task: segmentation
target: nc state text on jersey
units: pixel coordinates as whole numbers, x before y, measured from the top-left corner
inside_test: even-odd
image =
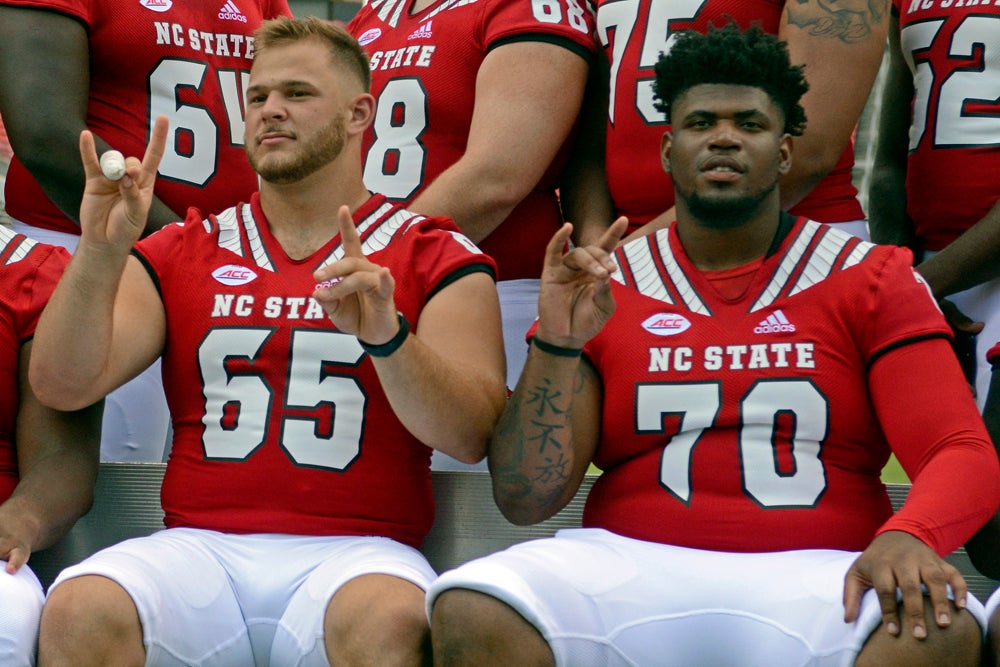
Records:
[[[435,46],[431,45],[414,45],[403,48],[384,51],[376,51],[370,55],[370,65],[372,71],[384,71],[397,68],[413,66],[418,67],[429,67]]]
[[[980,6],[993,5],[1000,6],[1000,0],[910,0],[909,8],[906,13],[911,14],[920,10],[928,10],[936,8],[962,7],[973,8]]]
[[[253,295],[245,294],[215,294],[211,318],[234,317],[249,317],[255,314],[255,309],[260,308],[260,314],[269,319],[306,320],[317,320],[326,317],[325,311],[315,300],[307,296],[270,296],[263,300],[263,304],[259,305]]]
[[[773,342],[767,343],[743,345],[707,346],[697,359],[692,348],[684,346],[672,347],[650,347],[648,372],[683,372],[692,370],[694,364],[699,364],[700,368],[707,371],[782,368],[815,369],[814,344],[810,342]]]
[[[254,56],[254,38],[248,35],[228,33],[216,33],[201,31],[194,28],[187,28],[177,23],[162,22],[158,21],[154,23],[156,30],[156,45],[167,46],[171,45],[182,48],[187,48],[196,52],[227,57],[240,57],[251,61]]]

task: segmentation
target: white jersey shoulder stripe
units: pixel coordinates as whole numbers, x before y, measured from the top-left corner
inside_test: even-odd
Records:
[[[433,10],[425,19],[429,19],[447,10],[472,4],[476,3],[479,0],[449,0]]]
[[[253,215],[250,204],[243,204],[239,206],[230,208],[214,217],[219,229],[218,246],[242,257],[251,257],[259,268],[272,272],[276,271],[262,240],[258,224]],[[246,242],[240,232],[241,227],[245,230]],[[206,229],[210,231],[210,221],[205,220]]]
[[[260,268],[273,272],[275,271],[274,265],[269,256],[260,234],[259,224],[254,217],[250,204],[244,204],[240,206],[240,214],[238,217],[241,219],[245,229],[251,255],[255,262]]]
[[[410,0],[371,0],[371,6],[383,22],[387,23],[393,28],[397,27],[401,15]]]
[[[389,245],[393,237],[402,229],[425,219],[425,217],[413,213],[405,209],[399,208],[389,202],[385,202],[374,211],[357,223],[358,234],[364,239],[362,243],[362,250],[365,255],[384,249]],[[345,254],[342,245],[338,244],[333,251],[317,268],[333,263],[343,258]]]
[[[234,206],[215,216],[215,222],[219,228],[218,239],[218,245],[222,248],[230,251],[240,256],[244,256],[236,209]],[[212,221],[208,218],[204,218],[203,223],[206,232],[211,233],[212,229]]]
[[[864,259],[874,246],[846,232],[812,221],[806,221],[780,263],[767,286],[751,308],[750,313],[771,305],[783,294],[790,296],[800,293],[821,282],[836,272],[855,265]],[[848,245],[857,242],[856,246],[847,257],[838,262]]]
[[[7,255],[3,265],[9,265],[17,262],[23,260],[38,243],[37,241],[28,237],[15,232],[8,227],[4,226],[0,226],[0,251]]]
[[[381,20],[393,28],[397,28],[400,18],[411,0],[371,0],[371,6]],[[422,21],[429,20],[444,11],[478,2],[478,0],[447,0],[423,17]]]
[[[668,303],[675,303],[665,279],[658,270],[653,253],[654,245],[662,260],[668,276],[685,306],[695,314],[710,315],[711,311],[697,293],[674,256],[670,247],[668,230],[661,230],[654,235],[636,240],[624,246],[622,251],[630,271],[634,277],[636,290],[643,295]],[[624,284],[624,277],[620,269],[612,277]]]
[[[689,310],[695,313],[708,316],[712,315],[710,308],[706,305],[697,292],[674,255],[669,244],[669,228],[656,233],[656,242],[659,249],[666,269],[677,290],[679,295]]]

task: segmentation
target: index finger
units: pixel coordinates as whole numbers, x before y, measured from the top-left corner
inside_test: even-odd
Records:
[[[546,248],[545,255],[545,266],[549,268],[556,268],[561,267],[565,248],[572,232],[573,227],[571,223],[566,222],[562,226],[551,238]]]
[[[628,220],[626,216],[621,216],[613,222],[600,238],[597,245],[610,254],[614,252],[628,227]]]
[[[81,159],[85,172],[85,177],[88,179],[102,173],[96,151],[96,146],[92,132],[88,130],[83,130],[80,135],[79,142],[79,148]]]
[[[165,152],[165,148],[169,124],[167,118],[161,115],[155,119],[151,133],[150,140],[146,148],[141,164],[141,170],[155,180],[159,164]]]
[[[344,205],[338,209],[338,224],[340,229],[341,243],[345,253],[345,257],[363,258],[364,256],[359,235],[348,206]]]

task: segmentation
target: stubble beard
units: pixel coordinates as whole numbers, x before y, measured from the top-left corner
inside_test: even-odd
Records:
[[[748,223],[756,214],[765,200],[773,193],[777,186],[777,180],[765,188],[757,192],[737,197],[724,196],[718,197],[706,196],[694,191],[686,193],[675,190],[678,197],[683,200],[694,219],[706,228],[720,230],[735,229]]]
[[[247,150],[248,158],[252,167],[264,181],[274,184],[287,184],[300,181],[335,160],[341,153],[346,142],[346,132],[342,118],[338,116],[320,130],[314,141],[302,142],[303,152],[284,159],[271,156],[271,159],[258,160],[255,151]]]

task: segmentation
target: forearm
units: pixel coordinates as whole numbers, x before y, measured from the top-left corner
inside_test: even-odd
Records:
[[[920,245],[906,210],[905,169],[899,169],[876,159],[870,186],[870,194],[868,202],[868,225],[872,241],[881,244],[895,245],[909,248],[919,259]]]
[[[795,139],[794,158],[791,169],[780,181],[782,207],[786,210],[803,199],[836,164],[848,146],[883,60],[889,23],[890,3],[886,0],[873,0],[848,6],[819,3],[786,1],[778,36],[787,42],[792,63],[804,65],[810,88],[801,101],[808,122],[805,133]]]
[[[671,208],[652,219],[631,233],[622,240],[622,244],[628,243],[638,238],[652,234],[662,229],[665,229],[676,220],[676,211],[675,206]]]
[[[608,186],[605,161],[607,110],[608,106],[608,84],[607,59],[598,54],[591,68],[580,114],[580,126],[569,158],[560,180],[560,198],[564,219],[574,225],[572,240],[577,247],[583,247],[597,241],[611,223],[615,214],[613,200]]]
[[[880,422],[896,456],[913,483],[907,501],[901,510],[887,521],[882,530],[902,530],[919,538],[943,556],[962,544],[992,516],[1000,504],[1000,464],[958,363],[945,338],[934,338],[911,343],[887,352],[874,363],[869,374],[869,384]],[[899,401],[899,387],[906,387],[906,401]]]
[[[478,244],[500,225],[530,190],[533,184],[527,185],[513,182],[511,171],[494,169],[492,165],[472,165],[471,161],[465,162],[460,161],[444,172],[406,208],[412,211],[428,216],[444,216],[452,218],[465,235]]]
[[[517,525],[533,524],[553,516],[569,502],[576,492],[589,463],[596,440],[582,447],[574,429],[574,410],[589,411],[593,406],[576,404],[584,388],[582,362],[579,357],[565,357],[545,353],[532,344],[520,379],[500,418],[489,447],[488,461],[493,480],[494,498],[505,517]]]
[[[42,133],[39,146],[24,148],[18,144],[15,150],[25,167],[32,175],[48,197],[70,220],[79,225],[80,208],[85,184],[85,174],[79,159],[66,159],[78,155],[77,147],[79,132],[85,128],[81,125],[78,130],[74,128],[64,136],[54,132]],[[160,200],[154,197],[149,212],[145,233],[149,234],[170,223],[182,220],[183,216],[179,215]],[[99,155],[113,147],[94,134],[96,147]]]
[[[483,368],[439,355],[411,332],[400,348],[387,357],[371,357],[393,411],[410,433],[426,445],[443,452],[460,461],[471,463],[480,461],[486,453],[486,446],[505,401],[504,380],[500,372],[490,373]]]
[[[906,503],[879,531],[898,530],[910,533],[927,544],[943,557],[966,542],[994,513],[1000,503],[1000,466],[991,445],[971,434],[964,441],[960,436],[915,478]],[[961,493],[955,493],[956,486],[961,486]]]
[[[426,215],[445,215],[451,217],[472,241],[480,242],[505,220],[514,208],[536,187],[569,135],[578,116],[586,82],[588,62],[570,49],[542,41],[525,41],[505,44],[491,50],[481,65],[476,78],[475,106],[463,156],[437,177],[407,208]]]
[[[570,163],[564,171],[562,185],[560,189],[560,198],[564,220],[573,223],[572,239],[575,246],[582,247],[596,242],[612,222],[614,214],[613,205],[602,163],[578,162]]]
[[[7,525],[11,521],[15,521],[24,527],[24,534],[32,551],[43,549],[55,543],[65,535],[79,517],[88,511],[93,501],[93,492],[97,474],[97,456],[81,451],[76,452],[64,450],[48,456],[46,460],[38,462],[29,474],[22,477],[14,493],[0,508],[0,525]]]
[[[940,299],[988,281],[1000,276],[1000,203],[997,203],[982,219],[943,249],[932,257],[920,263],[917,268],[927,281],[936,298]]]

